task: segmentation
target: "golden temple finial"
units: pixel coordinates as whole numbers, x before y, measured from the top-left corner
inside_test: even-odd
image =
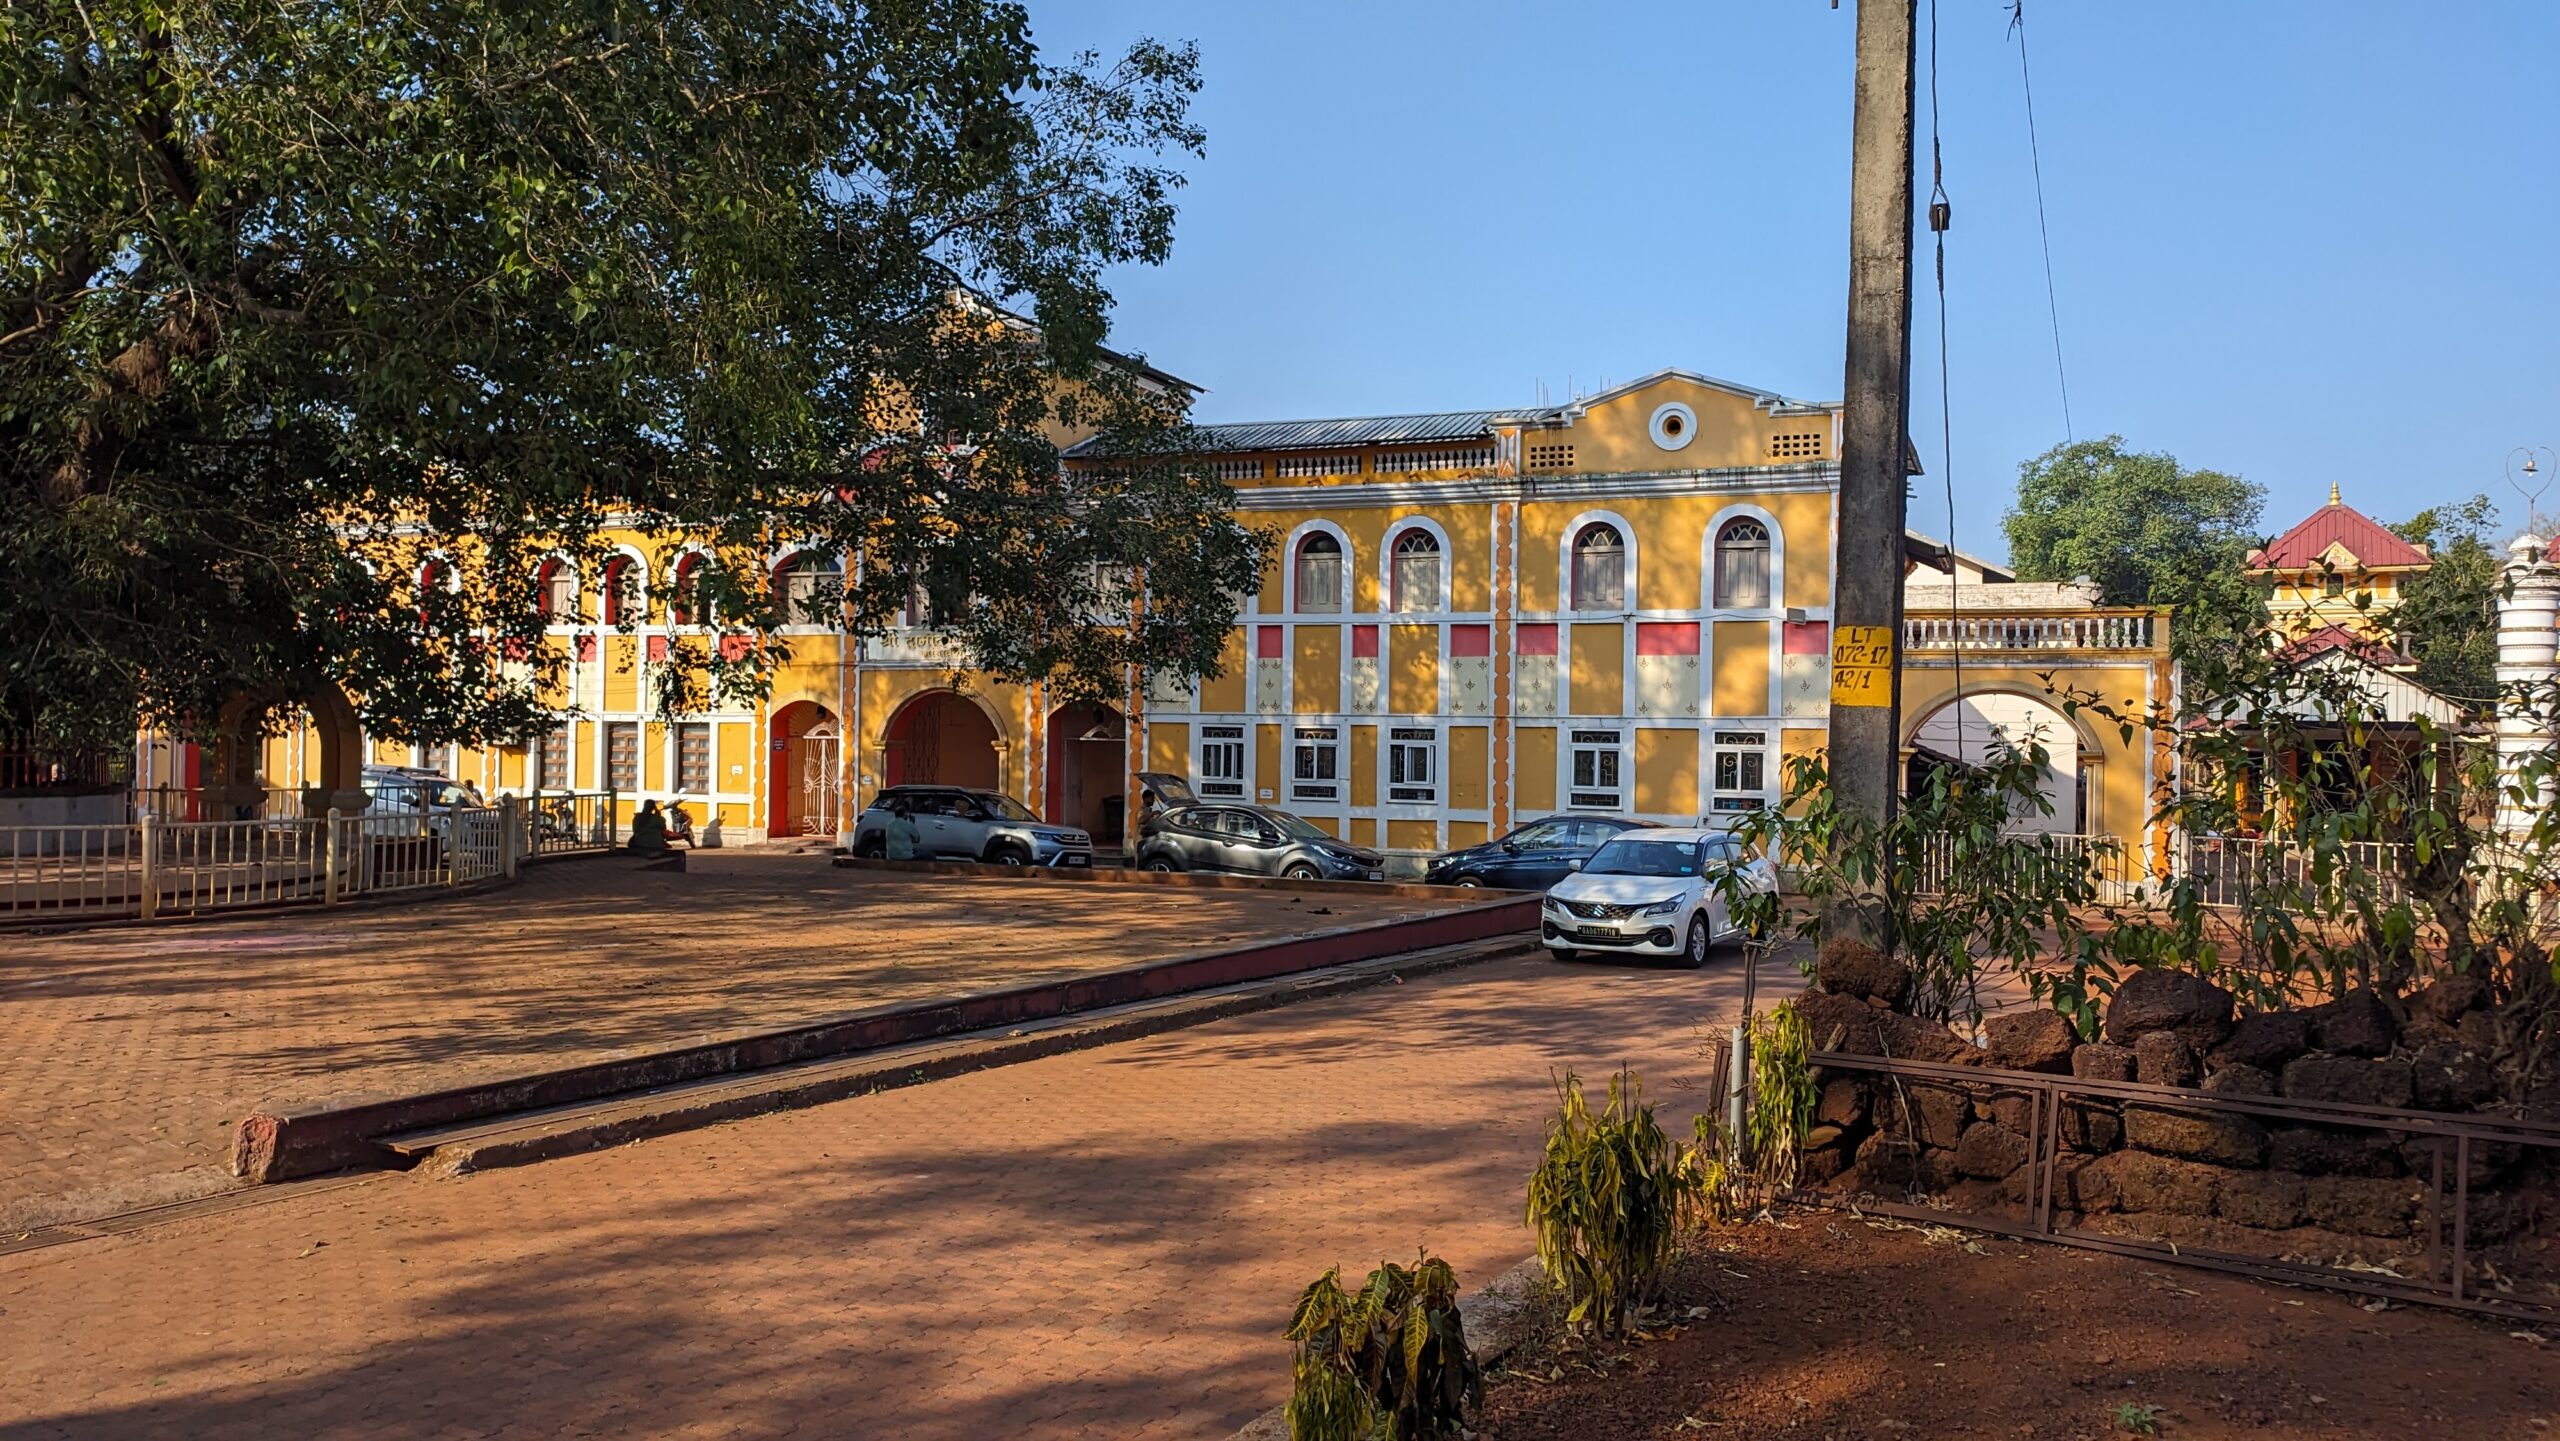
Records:
[[[2336,506],[2342,504],[2341,494],[2339,484],[2333,480],[2329,501],[2329,505]]]

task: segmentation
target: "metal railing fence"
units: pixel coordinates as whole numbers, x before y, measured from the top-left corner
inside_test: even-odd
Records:
[[[469,886],[515,876],[520,866],[535,859],[612,850],[619,834],[616,797],[609,793],[566,793],[439,809],[237,819],[169,819],[147,808],[130,824],[0,826],[0,925],[201,915],[248,908],[300,904],[328,905],[362,896]]]

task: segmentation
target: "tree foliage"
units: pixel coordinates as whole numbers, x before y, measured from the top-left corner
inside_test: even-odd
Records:
[[[2497,604],[2505,558],[2492,542],[2498,528],[2497,508],[2486,494],[2478,494],[2465,501],[2428,508],[2390,528],[2404,539],[2430,549],[2432,566],[2408,578],[2400,601],[2385,618],[2417,661],[2416,681],[2443,695],[2483,707],[2496,698]]]
[[[2032,828],[2054,808],[2044,789],[2052,771],[2047,741],[2076,745],[2076,737],[2025,736],[2021,745],[1997,735],[1980,763],[1938,763],[1909,785],[1889,823],[1840,804],[1822,752],[1788,756],[1779,801],[1742,816],[1732,829],[1750,847],[1773,858],[1791,881],[1791,895],[1744,897],[1735,914],[1746,926],[1810,940],[1822,933],[1824,913],[1849,903],[1872,906],[1885,947],[1910,965],[1915,979],[1912,1013],[1937,1020],[1980,1021],[1984,980],[2030,970],[2046,953],[2047,935],[2073,933],[2076,911],[2097,898],[2096,871],[2109,860],[2080,844]]]
[[[2084,690],[2061,693],[2067,713],[2172,738],[2181,784],[2164,794],[2148,828],[2184,851],[2079,931],[2069,967],[2028,976],[2035,991],[2086,1023],[2122,976],[2141,966],[2192,970],[2234,991],[2252,1009],[2279,1009],[2368,989],[2390,998],[2435,975],[2467,973],[2483,981],[2497,1013],[2484,1052],[2516,1099],[2560,1062],[2560,909],[2560,808],[2549,803],[2560,778],[2560,754],[2545,743],[2502,758],[2490,729],[2451,731],[2423,717],[2396,724],[2357,666],[2289,663],[2273,654],[2256,658],[2228,689],[2126,708]],[[2496,701],[2495,716],[2527,735],[2560,733],[2560,686],[2513,687]]]
[[[1168,256],[1179,157],[1199,153],[1194,52],[1141,41],[1116,60],[1044,61],[1020,6],[995,0],[887,0],[847,7],[764,0],[577,0],[535,7],[462,0],[237,6],[206,0],[26,0],[0,9],[0,553],[14,584],[0,592],[0,722],[60,736],[128,736],[136,718],[197,725],[235,694],[281,704],[335,680],[382,735],[473,741],[534,726],[552,654],[537,644],[540,562],[558,555],[595,591],[608,525],[638,525],[661,590],[678,546],[705,550],[696,579],[729,639],[700,641],[694,683],[753,689],[782,655],[769,561],[798,548],[851,557],[842,596],[857,629],[885,625],[922,583],[951,635],[989,670],[1118,695],[1126,665],[1208,671],[1266,542],[1232,520],[1224,488],[1180,466],[1182,389],[1102,350],[1109,267]],[[1063,482],[1055,441],[1093,429],[1113,436],[1117,465]],[[1120,624],[1114,574],[1142,566],[1146,603]],[[450,586],[417,583],[426,554],[440,555]]]
[[[2247,554],[2258,543],[2264,488],[2224,472],[2187,468],[2166,452],[2130,452],[2119,435],[2061,445],[2021,465],[2017,500],[2004,519],[2013,562],[2021,580],[2063,581],[2085,576],[2096,582],[2107,605],[2174,605],[2173,645],[2192,672],[2216,667],[2238,650],[2255,646],[2267,623],[2264,598],[2242,573]]]

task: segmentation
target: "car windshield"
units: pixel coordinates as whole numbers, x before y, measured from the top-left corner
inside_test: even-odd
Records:
[[[1621,839],[1611,840],[1599,850],[1584,870],[1585,875],[1694,876],[1698,874],[1697,847],[1683,842]]]
[[[1266,821],[1276,826],[1283,835],[1300,840],[1332,841],[1334,837],[1306,820],[1291,813],[1275,811],[1259,812]]]
[[[972,793],[976,801],[1003,819],[1020,822],[1037,822],[1039,818],[1019,802],[1008,796],[992,793]]]

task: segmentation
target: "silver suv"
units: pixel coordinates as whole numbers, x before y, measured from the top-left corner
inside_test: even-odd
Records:
[[[856,857],[880,858],[886,854],[886,824],[893,813],[904,812],[917,826],[917,858],[974,860],[997,864],[1055,867],[1091,867],[1092,841],[1084,830],[1047,824],[1021,803],[999,792],[950,786],[900,785],[883,790],[857,818],[851,848]]]

